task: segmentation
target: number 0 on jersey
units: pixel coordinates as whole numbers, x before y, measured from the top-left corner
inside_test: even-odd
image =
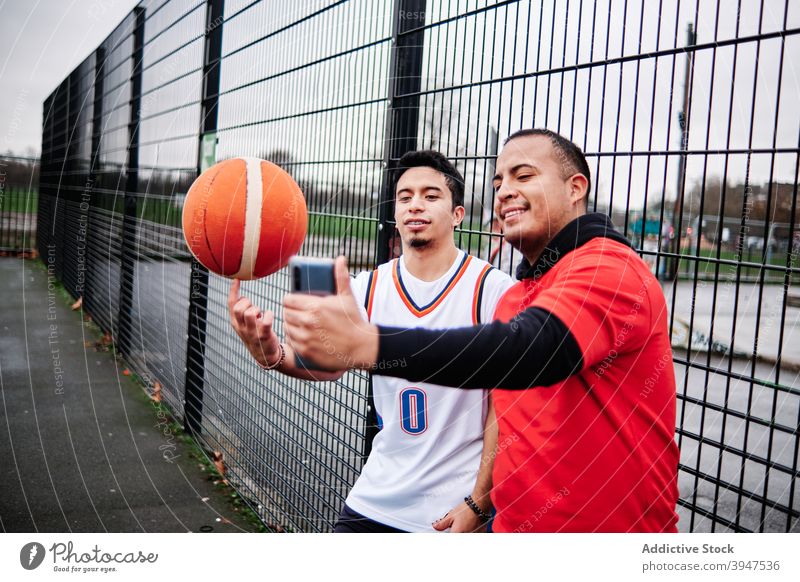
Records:
[[[401,427],[403,431],[412,435],[419,435],[427,429],[427,400],[426,393],[422,390],[418,388],[408,388],[400,392]]]

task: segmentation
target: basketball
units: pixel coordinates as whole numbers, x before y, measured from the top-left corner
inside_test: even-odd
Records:
[[[305,199],[298,185],[290,175],[275,164],[261,159],[240,157],[219,162],[202,173],[190,187],[183,205],[182,228],[185,240],[194,257],[210,271],[226,277],[245,280],[261,278],[280,270],[300,248],[306,235],[308,219]]]

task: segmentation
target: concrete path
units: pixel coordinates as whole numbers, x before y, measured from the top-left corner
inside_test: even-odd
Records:
[[[784,290],[782,285],[764,285],[762,290],[755,283],[741,283],[738,287],[729,281],[722,280],[715,286],[713,282],[699,281],[696,285],[690,281],[662,284],[669,310],[675,309],[675,324],[673,332],[673,347],[686,347],[690,322],[692,326],[692,350],[707,351],[709,343],[715,343],[747,357],[753,353],[755,346],[761,361],[774,363],[780,352],[782,365],[795,371],[800,370],[800,308],[788,304],[784,311]]]
[[[131,378],[125,376],[113,354],[86,347],[84,342],[98,340],[82,322],[80,312],[71,311],[62,294],[48,285],[47,271],[35,261],[0,257],[0,469],[0,532],[122,532],[251,531],[255,528],[238,513],[184,443]]]

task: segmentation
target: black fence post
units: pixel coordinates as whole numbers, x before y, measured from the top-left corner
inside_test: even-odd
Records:
[[[100,143],[102,135],[102,113],[105,69],[106,51],[104,47],[100,46],[95,50],[95,64],[94,87],[92,133],[90,176],[96,177],[97,171],[95,166],[100,147]]]
[[[39,188],[39,205],[37,211],[37,250],[43,262],[47,265],[47,249],[52,237],[53,194],[51,185],[53,166],[53,156],[54,142],[53,137],[54,113],[57,89],[43,103],[42,117],[43,121],[42,142],[40,161]]]
[[[67,186],[67,178],[72,170],[69,158],[69,138],[70,134],[69,117],[70,95],[69,75],[60,84],[58,109],[62,111],[58,121],[62,138],[58,148],[58,155],[55,160],[55,166],[58,175],[55,179],[56,188],[52,211],[53,222],[52,227],[52,236],[46,254],[48,264],[53,267],[52,271],[59,280],[63,280],[63,258],[65,217],[63,212]]]
[[[395,233],[393,220],[395,171],[399,159],[404,153],[417,149],[419,109],[424,37],[423,27],[425,22],[426,0],[395,0],[393,13],[394,17],[388,91],[388,101],[384,147],[384,175],[379,210],[377,262],[381,264],[394,256],[392,247]]]
[[[678,180],[672,218],[673,231],[674,237],[669,249],[674,253],[667,271],[669,280],[675,280],[679,277],[680,257],[682,250],[681,241],[682,233],[685,229],[683,223],[684,201],[686,185],[686,160],[688,148],[689,120],[689,113],[691,93],[690,83],[693,77],[694,53],[692,48],[696,43],[696,35],[691,22],[687,28],[686,67],[683,88],[682,110],[678,114],[681,139],[681,154],[678,159]]]
[[[104,87],[106,51],[104,47],[101,46],[96,49],[95,56],[94,93],[93,108],[91,157],[89,169],[89,184],[91,187],[89,205],[94,208],[96,202],[95,200],[94,189],[100,169],[99,166],[99,153],[102,134],[103,106]]]
[[[103,106],[106,49],[101,46],[95,50],[95,66],[93,79],[94,95],[93,93],[91,146],[88,173],[81,197],[80,211],[85,221],[85,234],[82,243],[86,248],[89,243],[88,234],[92,229],[92,210],[97,204],[95,189],[99,172],[99,154],[102,134]],[[91,275],[90,270],[94,263],[85,252],[83,266],[83,275],[77,290],[82,297],[86,292]]]
[[[185,407],[184,428],[189,434],[198,435],[201,431],[205,359],[206,332],[209,271],[192,256],[191,264],[190,301],[189,309],[185,385]],[[201,121],[198,154],[198,174],[206,169],[203,160],[206,153],[203,148],[215,145],[216,138],[222,43],[224,0],[207,0],[203,73]]]
[[[395,171],[402,155],[417,148],[418,135],[421,79],[423,59],[426,0],[396,0],[393,9],[393,27],[385,137],[384,144],[384,172],[379,209],[377,261],[380,265],[394,256],[395,229],[393,216],[394,206]],[[368,401],[366,436],[364,456],[369,456],[373,440],[379,429],[372,390],[370,382]]]
[[[121,354],[130,355],[132,350],[132,325],[133,291],[136,257],[136,223],[138,180],[139,135],[139,123],[141,104],[142,78],[142,64],[144,37],[145,8],[135,7],[134,45],[132,59],[130,118],[128,129],[128,155],[126,174],[121,254],[121,284],[119,301],[118,342]]]

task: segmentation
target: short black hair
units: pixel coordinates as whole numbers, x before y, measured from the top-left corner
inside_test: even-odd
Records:
[[[560,166],[562,179],[566,179],[575,174],[581,174],[587,179],[587,188],[585,202],[588,206],[588,199],[591,189],[591,179],[590,172],[586,158],[580,147],[568,139],[557,133],[545,128],[521,129],[512,134],[505,140],[504,145],[517,138],[532,136],[541,136],[549,139],[556,155]]]
[[[433,150],[420,150],[406,153],[400,158],[395,179],[395,187],[401,176],[408,170],[417,167],[429,167],[443,174],[451,194],[453,209],[464,204],[464,178],[456,168],[444,155],[437,151]]]

